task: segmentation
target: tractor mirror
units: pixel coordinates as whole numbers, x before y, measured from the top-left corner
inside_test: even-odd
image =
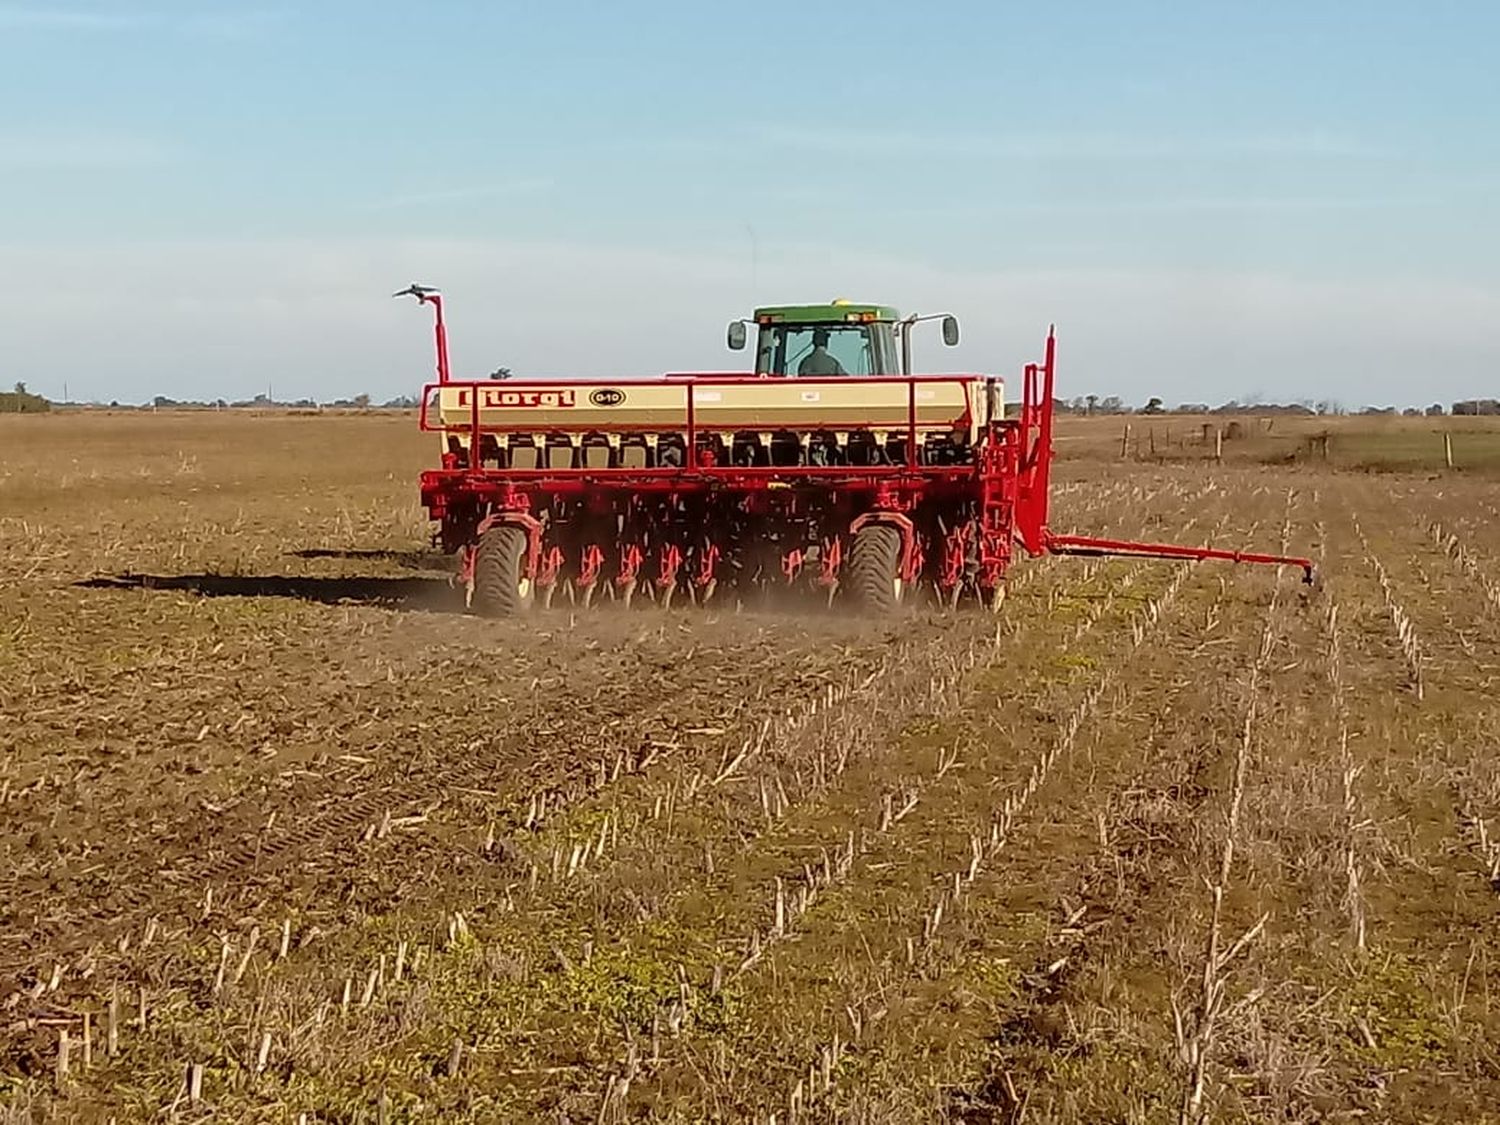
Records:
[[[733,321],[728,325],[727,334],[727,347],[732,350],[743,350],[746,345],[746,328],[743,321]]]
[[[945,315],[942,321],[942,336],[945,346],[954,346],[958,344],[960,337],[958,319],[951,315]]]

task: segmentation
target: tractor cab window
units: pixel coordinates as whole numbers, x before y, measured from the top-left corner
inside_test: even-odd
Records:
[[[869,325],[831,323],[811,325],[762,325],[759,336],[756,373],[781,376],[868,376],[876,371]]]

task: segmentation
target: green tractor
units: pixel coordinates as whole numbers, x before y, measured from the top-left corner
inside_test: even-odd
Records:
[[[828,304],[771,306],[756,309],[751,319],[733,321],[728,325],[727,342],[731,350],[745,349],[748,323],[757,325],[755,374],[766,376],[902,376],[911,374],[911,332],[919,322],[941,320],[943,342],[950,347],[959,343],[958,319],[948,314],[911,315],[904,317],[892,307],[836,300]]]

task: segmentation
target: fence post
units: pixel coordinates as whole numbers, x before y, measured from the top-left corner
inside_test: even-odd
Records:
[[[1122,460],[1127,458],[1131,431],[1130,423],[1126,423],[1123,430],[1120,455]]]
[[[1215,460],[1222,463],[1223,432],[1223,428],[1215,428]]]
[[[1449,432],[1445,431],[1443,435],[1445,462],[1447,469],[1452,470],[1454,467],[1454,463],[1451,436]]]

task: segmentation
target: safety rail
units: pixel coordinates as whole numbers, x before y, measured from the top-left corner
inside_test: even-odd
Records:
[[[782,432],[806,433],[858,429],[905,429],[905,464],[868,467],[868,475],[887,474],[896,466],[915,471],[931,469],[920,461],[918,431],[946,426],[968,428],[974,421],[968,388],[978,381],[986,386],[986,415],[992,412],[996,389],[1004,386],[1001,378],[974,374],[887,376],[811,376],[790,378],[716,374],[688,375],[673,373],[658,380],[605,380],[601,379],[444,381],[424,385],[418,421],[423,432],[468,436],[468,455],[462,471],[475,474],[493,472],[482,467],[482,435],[513,434],[543,435],[681,432],[684,436],[683,464],[669,467],[673,473],[728,466],[698,464],[698,436],[767,429]],[[695,392],[704,387],[781,385],[846,387],[856,381],[864,385],[903,385],[907,388],[905,421],[886,426],[833,423],[820,419],[761,426],[738,422],[704,423],[698,416]],[[682,389],[682,421],[655,425],[598,423],[569,427],[526,419],[530,409],[566,409],[560,395],[571,391],[622,390],[642,387]],[[942,423],[918,423],[918,386],[957,385],[962,393],[963,413]],[[560,469],[498,470],[518,480],[573,475],[643,474],[654,470],[573,466]],[[461,400],[468,393],[468,419],[458,424],[442,419],[441,393],[457,392]],[[834,467],[780,466],[747,471],[779,475],[812,475]],[[484,417],[496,411],[516,411],[516,421],[497,422]],[[439,400],[437,421],[431,418],[435,396]],[[839,472],[855,470],[856,466],[837,466]],[[1003,420],[986,416],[984,423]]]

